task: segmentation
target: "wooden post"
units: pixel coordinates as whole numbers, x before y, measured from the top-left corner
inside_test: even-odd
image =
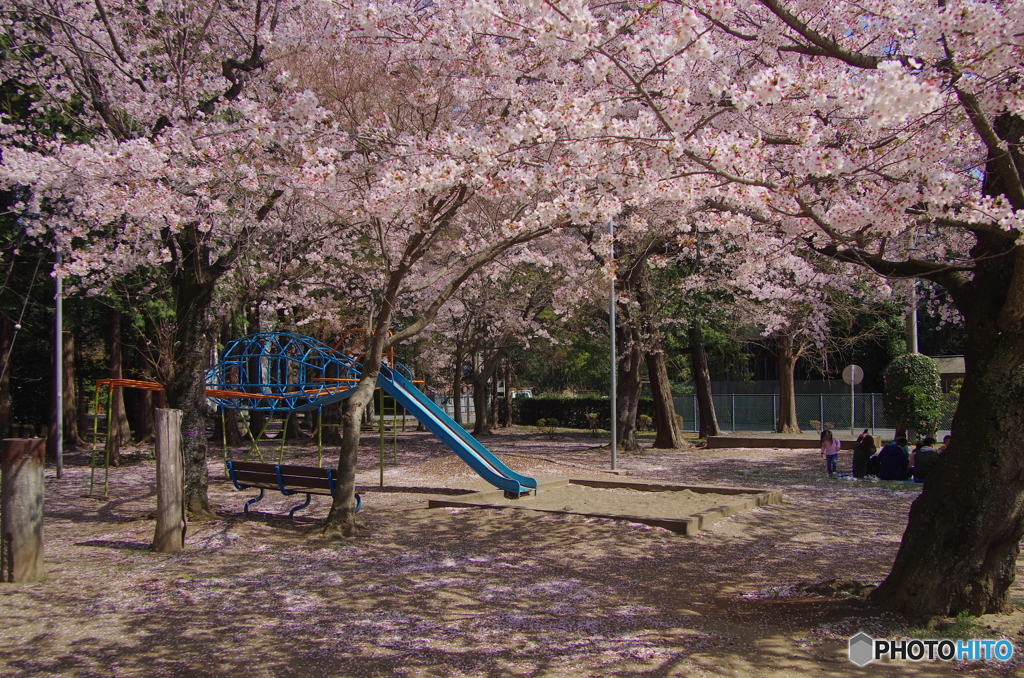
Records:
[[[4,439],[0,452],[0,472],[3,476],[0,485],[0,580],[4,582],[39,582],[44,576],[43,540],[44,492],[45,439],[35,438],[31,439]]]
[[[165,553],[174,553],[183,549],[186,526],[183,495],[183,465],[181,435],[182,411],[173,409],[157,409],[155,418],[156,438],[156,469],[157,501],[156,522],[153,551]]]

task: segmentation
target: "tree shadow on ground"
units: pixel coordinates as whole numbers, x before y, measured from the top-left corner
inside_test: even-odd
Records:
[[[333,542],[319,536],[316,519],[326,514],[328,501],[313,504],[310,515],[293,520],[269,513],[226,513],[221,520],[190,525],[186,551],[170,556],[137,547],[152,535],[152,521],[126,520],[153,508],[143,466],[118,478],[128,499],[108,507],[105,523],[95,502],[75,497],[73,487],[48,485],[47,582],[3,587],[0,596],[5,642],[0,651],[3,675],[146,676],[216,675],[473,676],[792,676],[811,671],[818,675],[948,675],[951,666],[938,663],[872,664],[860,670],[845,660],[845,639],[863,630],[876,637],[893,633],[897,622],[855,598],[805,596],[800,583],[843,577],[874,584],[890,567],[914,493],[821,479],[815,461],[788,453],[771,459],[674,453],[638,455],[630,475],[669,482],[783,486],[787,503],[741,513],[692,538],[636,523],[522,511],[422,508],[430,486],[415,484],[411,493],[391,485],[361,517],[368,529],[357,539]],[[225,483],[211,489],[211,499],[224,503],[241,497]],[[559,457],[593,465],[597,458],[570,451]],[[1001,675],[998,666],[971,666],[972,675]],[[417,449],[401,462],[436,458]],[[294,504],[294,498],[278,498],[267,510]]]

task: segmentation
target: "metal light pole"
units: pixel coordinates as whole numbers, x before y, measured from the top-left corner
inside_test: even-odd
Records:
[[[55,381],[55,436],[56,476],[59,480],[63,475],[63,417],[64,413],[63,402],[63,343],[62,339],[63,311],[62,301],[63,297],[62,288],[62,278],[59,274],[54,276],[56,281],[55,304]],[[59,250],[56,254],[56,263],[58,267],[62,262],[62,256]]]
[[[617,384],[616,328],[616,293],[615,289],[616,275],[614,264],[614,218],[609,218],[609,232],[611,237],[610,246],[610,259],[612,263],[610,291],[610,328],[611,384],[610,402],[611,410],[610,424],[611,432],[611,470],[617,470],[617,398],[616,394]]]
[[[910,282],[910,300],[907,308],[906,317],[906,328],[905,332],[907,348],[908,353],[915,354],[919,353],[917,325],[918,324],[917,311],[917,303],[916,280],[912,279]]]

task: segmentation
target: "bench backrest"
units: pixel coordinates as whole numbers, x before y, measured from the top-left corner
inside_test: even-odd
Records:
[[[229,461],[228,466],[231,479],[237,488],[252,487],[261,487],[277,489],[286,494],[296,491],[319,491],[333,496],[335,492],[334,470],[314,467],[278,465],[256,462],[243,462]]]

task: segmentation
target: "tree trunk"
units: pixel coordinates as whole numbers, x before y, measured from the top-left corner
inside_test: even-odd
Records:
[[[338,402],[324,406],[321,424],[323,428],[322,437],[322,443],[329,445],[340,445],[342,441],[341,431],[338,425],[342,423],[342,403]]]
[[[78,428],[78,401],[76,395],[76,380],[75,357],[77,352],[75,346],[75,333],[70,330],[64,330],[62,346],[63,352],[62,358],[63,368],[62,386],[63,394],[63,440],[66,446],[80,447],[84,444]]]
[[[287,418],[284,427],[284,433],[286,442],[300,443],[306,440],[306,435],[302,430],[299,423],[299,415],[296,413],[290,413]]]
[[[200,245],[194,243],[190,249],[183,246],[181,266],[175,272],[172,283],[175,297],[175,320],[172,371],[166,387],[166,398],[168,406],[182,411],[182,447],[185,483],[184,498],[186,510],[195,519],[208,519],[216,517],[210,507],[207,494],[208,484],[206,418],[207,414],[205,372],[209,366],[211,345],[207,316],[212,300],[217,278],[208,261],[209,253]]]
[[[777,338],[777,354],[778,360],[780,396],[779,403],[779,414],[777,422],[777,432],[799,434],[801,430],[798,423],[795,399],[795,390],[794,375],[796,363],[796,355],[794,350],[792,336],[788,334],[780,334]]]
[[[619,372],[617,384],[617,418],[618,448],[624,451],[636,451],[640,449],[636,439],[636,428],[637,414],[642,383],[640,370],[643,359],[643,351],[638,341],[635,341],[630,331],[619,359]]]
[[[653,447],[660,449],[674,449],[690,447],[683,435],[678,416],[675,410],[675,405],[667,370],[665,354],[659,351],[646,353],[646,363],[653,396],[654,412],[654,422],[656,429],[656,437]]]
[[[490,419],[490,413],[488,393],[488,384],[491,376],[482,370],[473,374],[473,398],[475,414],[475,421],[472,433],[475,435],[488,435],[492,433]]]
[[[136,430],[134,439],[136,443],[141,444],[154,443],[156,438],[154,411],[155,406],[154,397],[154,392],[149,390],[138,390],[136,398],[134,399],[135,409]]]
[[[338,466],[337,490],[323,528],[324,536],[349,538],[355,536],[356,525],[355,514],[355,479],[363,412],[374,395],[374,385],[379,369],[372,369],[373,382],[369,380],[367,372],[372,370],[368,367],[354,392],[344,403],[342,418],[342,440]]]
[[[501,403],[499,414],[499,418],[500,426],[507,428],[513,426],[513,417],[512,408],[513,402],[512,395],[513,391],[512,384],[512,373],[511,360],[505,359],[503,363],[504,369],[503,377],[505,386],[505,396]]]
[[[999,301],[1005,298],[1003,294],[973,295],[981,309],[969,310],[958,304],[967,321],[964,345],[966,372],[952,426],[953,442],[929,477],[919,498],[912,504],[909,521],[891,572],[871,598],[915,620],[933,615],[950,616],[966,610],[972,615],[1011,611],[1009,590],[1014,580],[1020,542],[1024,534],[1024,456],[1015,449],[1024,434],[1024,332],[1018,327],[1016,331],[1002,331],[996,325]]]
[[[497,426],[498,416],[498,377],[498,371],[496,368],[492,370],[491,383],[490,412],[489,410],[491,424]]]
[[[711,436],[720,436],[722,432],[718,424],[714,404],[707,358],[703,344],[702,330],[699,324],[695,321],[688,330],[688,336],[691,349],[691,355],[700,422],[698,437],[705,439]]]
[[[82,367],[84,363],[81,338],[76,336],[75,345],[75,363],[80,368],[76,370],[76,387],[78,395],[78,427],[80,438],[87,440],[89,444],[93,444],[93,423],[89,415],[93,404],[94,392],[90,393],[85,387],[85,382]]]
[[[461,425],[463,424],[462,409],[462,369],[465,356],[461,346],[457,346],[454,361],[454,374],[452,383],[453,405],[453,418],[455,422]]]
[[[10,367],[7,362],[13,339],[13,325],[6,315],[0,313],[0,440],[13,436],[10,425],[11,405],[10,378]]]
[[[390,307],[386,306],[378,315],[377,329],[370,334],[364,359],[362,375],[352,395],[345,402],[342,418],[342,442],[339,456],[337,488],[330,511],[324,523],[323,534],[329,537],[354,537],[357,524],[355,518],[355,478],[363,413],[372,401],[390,323]]]
[[[110,428],[108,432],[111,465],[116,466],[120,465],[120,447],[124,441],[129,440],[131,435],[127,419],[123,396],[123,391],[121,387],[113,388],[113,396],[108,420]],[[109,335],[108,339],[109,371],[109,379],[122,379],[122,373],[121,312],[112,308],[109,313]]]
[[[254,439],[258,440],[267,422],[267,412],[252,410],[249,413],[249,430]],[[257,301],[253,306],[248,309],[246,316],[249,334],[261,332],[261,316],[260,305]],[[258,357],[251,357],[247,366],[248,377],[250,383],[261,383],[265,380],[261,377],[261,366]]]

